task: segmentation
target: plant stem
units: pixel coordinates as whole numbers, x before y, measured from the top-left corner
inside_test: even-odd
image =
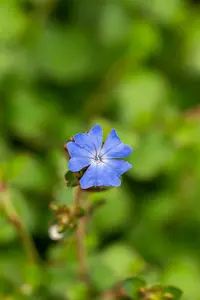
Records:
[[[84,244],[85,232],[85,218],[83,217],[78,220],[77,228],[76,229],[76,235],[77,251],[79,267],[79,271],[80,277],[82,280],[86,282],[87,280],[87,272],[86,253]],[[75,211],[79,208],[80,204],[81,197],[82,191],[79,185],[76,190],[76,192],[74,200],[74,209]]]
[[[114,288],[110,290],[105,292],[106,293],[103,293],[101,298],[103,299],[101,300],[108,300],[121,299],[121,297],[126,297],[126,292],[119,286],[115,286]]]
[[[39,258],[38,254],[33,241],[31,237],[25,228],[20,218],[11,202],[9,192],[5,183],[0,183],[0,195],[1,195],[0,199],[0,203],[2,206],[10,223],[15,227],[19,234],[23,244],[27,257],[30,262],[35,264],[38,262]]]

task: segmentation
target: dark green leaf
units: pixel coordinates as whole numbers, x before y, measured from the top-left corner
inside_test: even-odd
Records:
[[[183,292],[179,289],[175,287],[171,286],[168,286],[164,288],[163,291],[164,292],[163,295],[163,300],[168,300],[168,299],[172,300],[170,299],[175,300],[180,300],[182,297]]]
[[[122,288],[126,291],[127,295],[127,296],[131,297],[135,297],[135,299],[139,299],[139,290],[145,286],[146,284],[144,280],[137,277],[133,277],[133,278],[126,279],[123,283]]]
[[[65,174],[65,179],[68,187],[74,187],[78,185],[79,183],[77,178],[73,172],[69,171]]]

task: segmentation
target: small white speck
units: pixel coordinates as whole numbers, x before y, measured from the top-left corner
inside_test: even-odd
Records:
[[[50,227],[48,231],[50,239],[54,240],[58,240],[62,239],[64,235],[63,234],[58,232],[58,225],[56,224],[51,226]]]

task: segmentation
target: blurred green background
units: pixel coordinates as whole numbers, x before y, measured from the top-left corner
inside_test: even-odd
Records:
[[[134,151],[129,160],[134,167],[123,177],[122,187],[107,192],[88,195],[89,204],[102,199],[107,203],[94,212],[89,222],[87,239],[88,263],[93,283],[100,291],[131,275],[141,275],[150,283],[173,284],[184,290],[184,300],[200,300],[200,112],[199,100],[200,88],[200,1],[161,0],[0,0],[0,151],[1,177],[6,176],[8,186],[6,192],[1,192],[0,237],[0,299],[65,299],[84,300],[85,286],[78,281],[76,252],[73,236],[61,242],[51,241],[47,230],[54,222],[49,206],[52,201],[62,204],[72,204],[74,191],[66,187],[64,180],[67,164],[63,146],[67,139],[76,133],[85,131],[95,124],[101,124],[106,135],[110,129],[115,128],[124,142],[132,145]],[[26,231],[32,236],[40,258],[39,267],[29,261],[16,225],[9,217],[16,211]]]

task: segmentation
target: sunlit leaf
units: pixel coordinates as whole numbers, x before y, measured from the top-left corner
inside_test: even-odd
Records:
[[[28,160],[28,159],[27,155],[19,155],[17,156],[13,158],[13,156],[10,160],[4,161],[6,162],[1,163],[0,168],[0,175],[2,179],[6,181],[6,182],[15,178],[18,176],[20,176],[20,174],[25,167],[26,167]]]

